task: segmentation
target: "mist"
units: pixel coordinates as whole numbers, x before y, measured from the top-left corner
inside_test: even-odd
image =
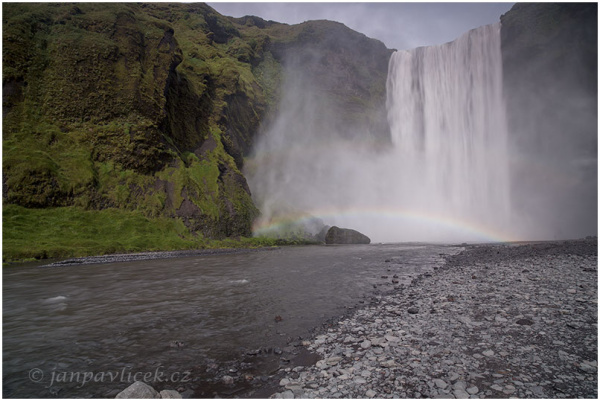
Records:
[[[286,61],[280,104],[272,119],[264,126],[245,171],[256,204],[262,212],[255,224],[255,234],[285,236],[296,228],[315,235],[325,226],[335,225],[360,231],[376,242],[481,242],[576,238],[597,233],[596,136],[594,97],[573,87],[560,91],[561,103],[555,110],[539,102],[538,94],[530,90],[504,93],[499,23],[469,31],[452,43],[393,53],[389,64],[386,113],[390,129],[389,139],[383,140],[367,130],[354,130],[351,124],[339,124],[339,112],[328,100],[328,92],[318,84],[305,64],[290,56]],[[544,126],[543,116],[549,113],[563,122],[563,126]],[[565,135],[565,129],[571,130],[572,136]],[[535,132],[546,132],[543,139]],[[322,55],[311,54],[316,60]]]

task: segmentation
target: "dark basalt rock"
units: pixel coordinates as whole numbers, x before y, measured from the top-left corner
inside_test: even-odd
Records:
[[[340,228],[336,226],[332,226],[327,232],[325,239],[325,244],[369,244],[370,240],[367,236],[355,230],[350,229]]]

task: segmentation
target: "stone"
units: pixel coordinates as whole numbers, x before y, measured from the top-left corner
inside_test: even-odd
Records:
[[[183,398],[180,393],[175,390],[163,390],[158,394],[160,394],[160,398],[165,399],[181,399]]]
[[[366,340],[361,343],[361,348],[366,349],[370,348],[372,344],[371,341],[367,340]]]
[[[279,383],[280,386],[285,386],[289,384],[290,382],[290,380],[286,378],[282,378]]]
[[[455,372],[451,372],[448,376],[449,381],[452,382],[456,381],[459,377],[459,375]]]
[[[478,393],[479,391],[478,387],[474,386],[467,388],[466,390],[469,394],[474,395]]]
[[[487,357],[490,357],[494,355],[494,351],[490,350],[485,350],[487,351],[482,352],[483,355]]]
[[[579,369],[586,373],[596,373],[597,369],[597,368],[586,363],[582,363],[579,365]]]
[[[355,230],[336,227],[338,226],[334,226],[329,229],[325,237],[325,244],[370,244],[370,239],[363,234]]]
[[[466,388],[466,383],[463,381],[457,381],[453,386],[454,389],[457,390],[465,390]]]
[[[330,357],[332,358],[328,358],[326,364],[332,366],[338,364],[342,359],[342,357]]]
[[[393,360],[388,360],[380,363],[381,366],[387,368],[395,367],[396,365],[395,361]]]
[[[399,342],[400,340],[399,338],[392,335],[385,335],[385,340],[391,343]]]
[[[369,390],[365,393],[366,397],[371,398],[375,397],[377,393],[376,392],[372,390]]]
[[[160,398],[160,394],[153,388],[147,384],[141,381],[136,381],[124,390],[117,394],[115,398],[122,399],[128,399],[133,398],[137,399]]]
[[[438,388],[445,389],[448,385],[444,380],[440,379],[434,379],[433,382]]]
[[[504,386],[503,393],[508,395],[513,394],[516,390],[516,388],[515,387],[511,385]]]
[[[470,398],[470,394],[465,391],[465,390],[458,389],[453,391],[454,397],[458,399],[465,399]]]
[[[222,380],[222,383],[226,385],[230,385],[234,383],[234,378],[228,375],[224,375],[221,380]]]
[[[408,308],[407,312],[410,314],[417,314],[419,313],[419,309],[415,307],[412,307]]]
[[[293,391],[289,390],[286,391],[282,393],[282,398],[285,399],[294,399],[295,397]]]

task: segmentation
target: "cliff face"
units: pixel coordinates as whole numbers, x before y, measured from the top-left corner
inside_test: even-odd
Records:
[[[241,170],[260,127],[276,110],[283,75],[308,68],[311,81],[324,88],[328,105],[335,107],[385,140],[385,115],[374,113],[384,103],[388,50],[381,44],[336,23],[322,21],[291,26],[249,17],[238,19],[223,17],[205,4],[131,3],[27,4],[3,3],[3,202],[33,208],[75,206],[91,210],[114,208],[140,212],[149,218],[163,216],[181,219],[190,230],[211,238],[251,235],[251,223],[258,213]],[[321,56],[311,59],[317,47]],[[301,62],[288,61],[300,56]]]
[[[590,3],[574,4],[541,3],[537,4],[517,4],[501,18],[502,28],[502,48],[505,94],[511,139],[513,198],[518,208],[536,224],[539,231],[551,233],[557,238],[580,236],[584,233],[594,234],[597,229],[597,4]]]

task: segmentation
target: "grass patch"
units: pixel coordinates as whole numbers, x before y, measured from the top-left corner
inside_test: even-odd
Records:
[[[3,261],[7,262],[32,258],[37,259],[75,257],[116,253],[184,249],[192,249],[204,246],[204,239],[190,234],[182,222],[176,219],[144,217],[140,212],[117,209],[93,210],[86,210],[76,207],[33,209],[12,205],[8,205],[3,208]]]
[[[34,209],[13,205],[5,205],[3,209],[3,263],[52,258],[62,258],[148,251],[230,248],[252,248],[304,244],[309,242],[290,241],[259,237],[255,238],[230,238],[223,240],[211,240],[191,234],[181,220],[163,217],[147,218],[141,212],[118,209],[90,210],[74,207]]]

